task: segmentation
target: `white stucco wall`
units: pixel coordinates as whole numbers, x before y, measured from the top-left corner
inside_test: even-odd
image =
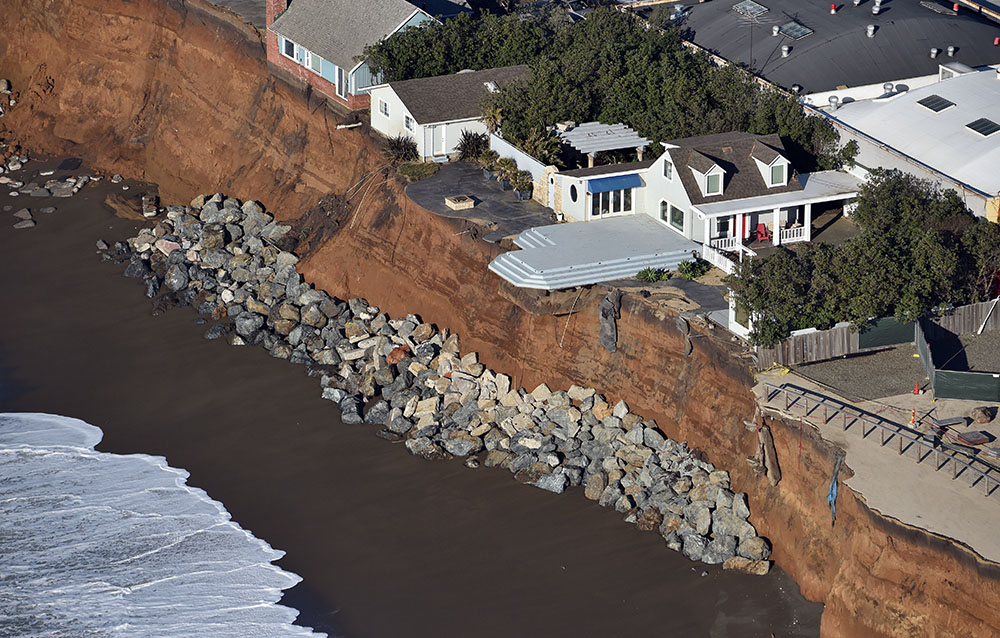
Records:
[[[680,169],[689,170],[684,167],[674,167],[674,174],[670,180],[664,177],[663,167],[665,162],[669,160],[669,154],[664,152],[647,171],[643,178],[647,185],[644,191],[644,201],[642,211],[676,232],[675,228],[660,219],[660,202],[665,200],[685,211],[684,236],[697,241],[703,241],[703,223],[691,209],[691,203],[677,173]]]
[[[433,137],[437,128],[443,129],[445,148],[445,154],[453,154],[463,131],[468,130],[478,133],[486,133],[486,126],[478,119],[473,119],[442,123],[424,124],[414,123],[414,131],[408,131],[405,127],[405,116],[413,117],[389,85],[384,85],[371,90],[370,122],[373,129],[388,137],[394,137],[401,134],[411,135],[417,143],[418,153],[423,161],[429,159],[434,155]],[[380,108],[382,101],[389,105],[389,117],[383,115]]]

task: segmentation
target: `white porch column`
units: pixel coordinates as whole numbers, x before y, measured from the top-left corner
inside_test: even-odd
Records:
[[[704,220],[704,229],[703,244],[709,246],[711,245],[710,230],[710,224],[711,218],[706,216]]]
[[[773,246],[780,246],[780,228],[781,230],[780,217],[781,209],[776,207],[773,211],[772,238]]]
[[[812,225],[811,203],[806,203],[804,206],[804,217],[803,221],[804,229],[804,241],[811,241],[811,223]]]
[[[738,240],[741,245],[747,236],[747,234],[744,225],[744,213],[735,214],[734,224],[735,222],[734,235]]]

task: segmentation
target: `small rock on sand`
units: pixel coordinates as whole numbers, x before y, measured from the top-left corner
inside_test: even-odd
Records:
[[[26,219],[18,222],[12,226],[16,229],[20,229],[31,228],[36,225],[35,221],[30,219]]]
[[[33,219],[29,208],[22,208],[14,213],[14,216],[22,220],[28,220]]]
[[[39,212],[49,214],[53,213],[57,210],[56,209],[55,207],[43,207],[39,209]]]

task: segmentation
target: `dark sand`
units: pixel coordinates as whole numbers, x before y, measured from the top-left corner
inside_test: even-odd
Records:
[[[98,261],[93,242],[126,238],[140,224],[116,218],[100,205],[105,193],[121,188],[104,181],[69,199],[10,198],[0,186],[0,206],[58,206],[55,214],[36,213],[37,228],[14,231],[12,211],[0,213],[0,284],[4,309],[0,316],[0,411],[38,411],[80,418],[105,430],[101,451],[156,454],[191,473],[190,483],[224,503],[238,523],[287,553],[280,565],[303,576],[304,582],[286,595],[287,603],[303,610],[301,623],[348,636],[570,636],[661,635],[684,636],[817,636],[822,606],[804,601],[792,579],[778,569],[765,578],[723,572],[667,550],[659,534],[639,532],[614,512],[586,500],[578,488],[560,496],[517,484],[505,470],[465,468],[460,461],[428,462],[374,436],[374,427],[342,425],[332,404],[319,398],[319,385],[298,366],[268,357],[264,350],[204,340],[193,309],[182,307],[155,318],[138,282],[121,277],[121,267]]]

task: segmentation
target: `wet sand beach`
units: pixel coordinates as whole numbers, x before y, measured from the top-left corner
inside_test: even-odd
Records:
[[[301,622],[322,631],[351,636],[600,636],[636,634],[690,636],[817,636],[822,605],[805,602],[791,578],[776,568],[765,578],[728,573],[667,550],[659,534],[639,532],[614,512],[586,500],[579,488],[559,496],[516,483],[506,471],[466,468],[460,461],[428,462],[374,436],[373,426],[343,426],[332,403],[320,399],[320,385],[298,366],[269,357],[263,349],[204,340],[193,309],[180,307],[155,318],[140,283],[120,276],[123,267],[99,261],[94,242],[126,239],[143,223],[116,218],[101,205],[106,193],[121,189],[105,180],[69,199],[11,197],[1,188],[0,205],[12,205],[12,211],[0,213],[0,411],[46,412],[79,418],[104,429],[103,452],[163,454],[171,465],[191,472],[189,482],[223,503],[242,526],[288,554],[278,564],[305,579],[284,601],[302,610]],[[22,207],[56,206],[55,214],[34,213],[36,228],[15,231],[12,212]],[[41,164],[33,161],[20,179],[28,181]]]

